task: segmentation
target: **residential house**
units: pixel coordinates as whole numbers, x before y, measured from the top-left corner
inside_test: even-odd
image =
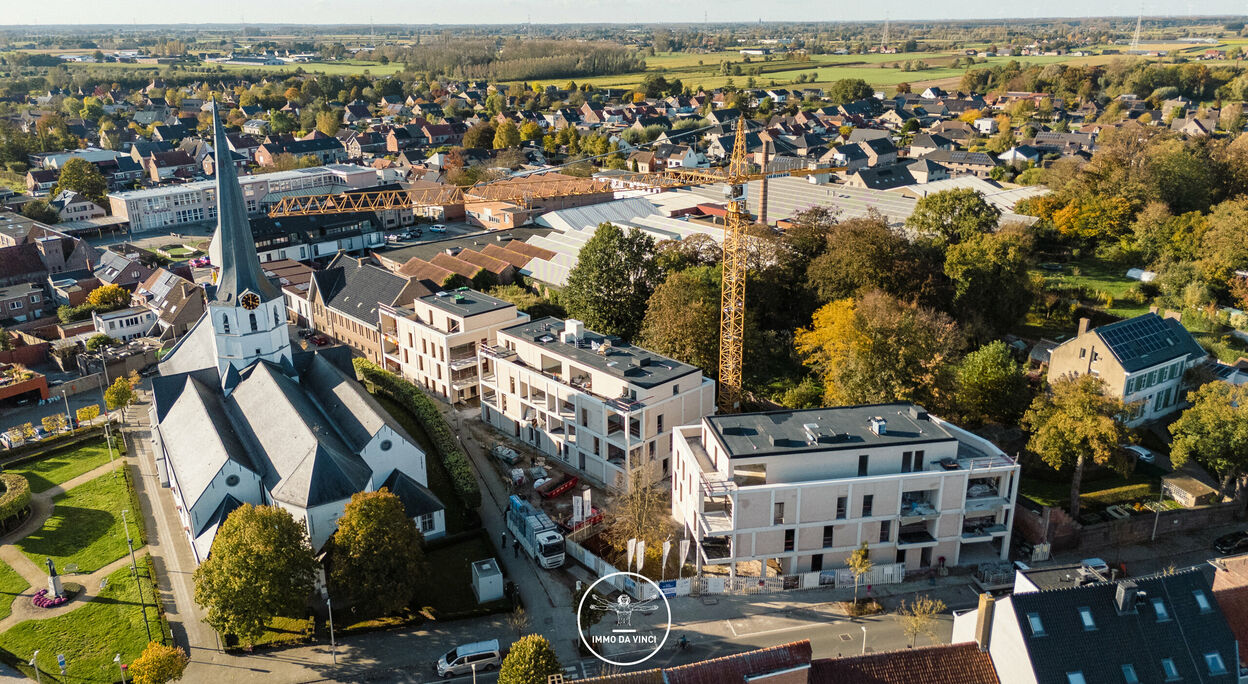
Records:
[[[116,284],[133,292],[138,286],[149,278],[155,269],[141,262],[137,253],[122,254],[111,250],[105,250],[101,255],[98,263],[94,270],[95,277],[99,279],[102,284]]]
[[[943,166],[934,162],[926,158],[922,158],[907,164],[906,168],[909,173],[916,183],[924,184],[947,179],[950,177],[948,170]]]
[[[362,121],[366,122],[372,119],[373,116],[365,102],[361,100],[356,100],[344,107],[343,123],[347,125],[351,125]]]
[[[862,141],[857,143],[865,155],[869,166],[882,166],[896,163],[898,156],[898,149],[889,137],[879,137]]]
[[[1028,145],[1017,145],[996,156],[998,160],[1007,165],[1016,166],[1025,166],[1028,164],[1035,164],[1039,162],[1041,158],[1041,152],[1033,147]]]
[[[1163,317],[1151,312],[1091,329],[1087,318],[1080,319],[1077,334],[1051,351],[1048,373],[1049,382],[1090,373],[1101,380],[1106,394],[1122,400],[1130,409],[1129,427],[1167,415],[1185,406],[1183,378],[1185,371],[1202,363],[1208,355],[1176,317]]]
[[[326,268],[314,274],[307,294],[313,328],[343,343],[380,366],[382,359],[379,306],[383,304],[393,306],[409,302],[430,292],[418,280],[393,273],[364,259],[341,254],[330,262]]]
[[[33,282],[20,282],[15,284],[0,286],[0,320],[9,319],[22,322],[39,318],[51,303],[47,298],[41,285]]]
[[[948,169],[950,176],[967,175],[973,175],[980,178],[988,178],[993,170],[997,165],[993,157],[986,153],[939,149],[924,156],[924,158],[941,165]]]
[[[104,208],[87,199],[75,191],[71,190],[63,190],[49,201],[49,207],[56,211],[61,223],[101,217],[106,215]]]
[[[714,412],[714,382],[692,366],[585,329],[579,320],[563,321],[549,317],[497,330],[498,343],[481,347],[480,364],[482,421],[558,460],[560,465],[577,471],[615,491],[626,491],[635,476],[644,483],[657,482],[671,475],[671,430]]]
[[[465,288],[451,291],[443,291],[417,298],[408,305],[380,305],[383,357],[386,368],[452,404],[475,399],[479,394],[478,355],[482,347],[497,344],[497,330],[528,321],[530,316],[517,310],[514,304]]]
[[[865,543],[876,565],[896,565],[896,572],[1007,559],[1020,474],[1019,464],[990,442],[907,403],[709,416],[676,429],[673,436],[672,514],[694,542],[696,563],[725,565],[731,575],[745,562],[757,562],[763,571],[770,560],[779,561],[782,574],[790,575],[841,566],[852,552]]]
[[[256,151],[254,157],[256,163],[260,166],[272,166],[275,162],[275,157],[282,154],[292,155],[298,158],[310,156],[316,159],[321,165],[342,162],[348,157],[346,151],[342,144],[337,138],[326,136],[317,138],[276,142],[271,140],[261,145]]]
[[[18,214],[0,212],[0,287],[25,282],[44,283],[49,277],[56,278],[68,273],[89,272],[95,257],[95,251],[86,241],[66,234]]]
[[[919,158],[939,149],[952,150],[956,148],[955,144],[952,140],[937,133],[923,133],[915,136],[909,147],[908,156],[915,158]]]
[[[243,134],[264,138],[269,134],[270,128],[268,121],[260,119],[251,119],[244,122],[241,128]]]
[[[175,178],[193,178],[201,171],[201,167],[196,163],[195,159],[185,152],[180,150],[175,150],[164,152],[154,152],[145,160],[149,178],[154,182],[166,181]]]
[[[50,192],[57,183],[59,176],[59,169],[31,169],[27,172],[25,181],[27,189],[32,195],[44,195]]]
[[[370,249],[378,249],[385,246],[383,226],[376,212],[357,212],[355,213],[275,217],[261,216],[252,218],[250,222],[258,256],[263,264],[284,259],[303,261],[331,258],[340,253],[357,253]]]
[[[207,309],[204,289],[177,273],[162,268],[153,271],[152,275],[136,289],[132,298],[132,303],[146,308],[155,314],[158,329],[149,330],[149,335],[168,341],[174,341],[186,334]]]
[[[146,336],[152,328],[157,315],[152,311],[144,307],[128,307],[122,309],[104,313],[97,311],[92,311],[92,319],[96,334],[105,334],[118,341],[125,342]]]
[[[867,188],[875,190],[885,190],[910,185],[918,182],[911,174],[905,164],[891,164],[886,166],[870,166],[862,168],[848,175],[845,185],[849,187],[862,188]]]

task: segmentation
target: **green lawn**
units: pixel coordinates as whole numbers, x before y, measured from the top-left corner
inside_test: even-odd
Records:
[[[426,455],[427,485],[446,507],[445,515],[447,534],[454,534],[467,529],[466,512],[452,485],[450,477],[446,471],[430,440],[421,426],[410,413],[397,403],[382,395],[373,395],[376,400],[396,419],[413,438]]]
[[[421,609],[433,607],[435,616],[451,616],[456,613],[477,609],[479,605],[471,587],[471,563],[497,557],[499,552],[481,536],[474,536],[457,543],[429,551],[425,555],[431,576],[418,593],[414,605]]]
[[[1108,505],[1104,501],[1110,490],[1123,489],[1123,496],[1130,500],[1154,501],[1159,498],[1161,470],[1147,464],[1139,464],[1131,476],[1125,478],[1113,473],[1088,473],[1082,481],[1080,494],[1081,508],[1084,512],[1101,509]],[[1070,500],[1070,482],[1049,480],[1023,475],[1018,493],[1042,505],[1068,508]]]
[[[292,618],[279,617],[269,620],[267,629],[255,642],[256,646],[266,645],[271,646],[288,645],[304,643],[310,640],[314,627],[312,618]]]
[[[1031,270],[1043,277],[1047,289],[1068,293],[1074,289],[1080,288],[1085,291],[1085,299],[1093,303],[1095,307],[1112,315],[1125,319],[1148,312],[1148,303],[1129,301],[1130,292],[1141,284],[1126,277],[1126,268],[1090,259],[1080,261],[1062,264],[1062,271],[1051,271],[1040,269]]]
[[[300,68],[309,73],[320,73],[334,75],[349,75],[362,74],[366,71],[372,74],[388,74],[400,72],[404,66],[400,63],[385,65],[375,62],[350,60],[341,62],[311,62],[299,64],[273,65],[225,65],[213,63],[205,63],[198,65],[179,65],[179,71],[186,73],[213,73],[220,69],[230,72],[247,71],[286,72],[292,75]],[[71,69],[85,67],[124,70],[147,70],[158,71],[169,67],[163,65],[106,62],[104,63],[71,63],[66,66]]]
[[[11,613],[11,606],[16,597],[30,586],[27,581],[7,564],[0,562],[0,620],[8,617]]]
[[[121,510],[130,507],[130,499],[125,481],[118,469],[72,489],[55,499],[53,514],[41,529],[17,543],[21,550],[36,563],[43,564],[46,557],[51,557],[59,569],[70,563],[76,563],[81,573],[90,573],[122,557],[128,552]],[[141,545],[141,517],[136,511],[127,514],[131,534],[137,546]]]
[[[95,600],[59,617],[22,622],[0,635],[0,646],[22,661],[28,661],[34,650],[40,650],[38,665],[43,672],[59,673],[56,656],[59,652],[67,657],[67,682],[113,682],[119,679],[118,667],[112,660],[120,652],[123,662],[129,664],[137,658],[148,642],[139,596],[138,586],[127,567],[109,575],[108,585]],[[150,580],[143,576],[143,594],[153,637],[157,639],[163,628],[153,603],[154,588]]]
[[[104,439],[100,439],[82,443],[64,451],[56,452],[40,460],[9,471],[25,476],[30,484],[32,492],[37,493],[42,492],[107,463],[110,459],[109,449]],[[118,455],[114,445],[113,456]]]

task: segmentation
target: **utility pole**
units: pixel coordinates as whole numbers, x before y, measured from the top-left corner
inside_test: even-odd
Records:
[[[1140,43],[1142,25],[1143,3],[1141,3],[1141,7],[1139,15],[1137,17],[1137,23],[1132,41],[1130,47],[1130,52],[1138,52]]]

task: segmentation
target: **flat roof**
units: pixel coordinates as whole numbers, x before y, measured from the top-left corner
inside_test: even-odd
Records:
[[[321,166],[259,174],[239,175],[239,182],[243,185],[263,181],[271,183],[276,181],[291,180],[328,172],[337,174],[367,172],[376,172],[370,167],[336,164],[330,164]],[[109,193],[108,197],[113,197],[124,200],[169,195],[215,188],[216,180],[210,179],[185,183],[131,191]]]
[[[14,296],[21,296],[33,291],[42,291],[41,285],[34,283],[22,282],[11,285],[0,287],[0,298],[6,298]]]
[[[925,410],[912,403],[897,402],[881,404],[709,416],[704,418],[730,457],[743,458],[835,450],[858,450],[866,448],[951,441],[957,438],[942,426],[929,419]],[[870,426],[870,421],[877,416],[885,420],[885,434],[875,435]],[[807,433],[806,425],[814,425],[811,430],[814,440]]]
[[[583,330],[579,344],[560,342],[560,336],[566,325],[566,321],[551,317],[547,317],[506,328],[499,331],[534,343],[546,349],[552,354],[567,358],[575,362],[612,375],[638,387],[651,388],[675,379],[700,371],[695,367],[624,342],[618,338]]]
[[[466,318],[510,307],[514,308],[514,304],[468,288],[462,288],[452,291],[444,291],[418,298],[418,300],[454,315]]]
[[[377,250],[375,253],[402,264],[413,257],[428,261],[438,254],[443,253],[448,249],[471,249],[478,252],[490,243],[505,246],[512,241],[524,242],[533,237],[547,235],[555,231],[549,228],[520,227],[501,231],[485,231],[464,236],[454,237],[433,241],[423,241],[418,244],[385,250]],[[427,224],[415,226],[425,231],[425,235],[430,235]]]

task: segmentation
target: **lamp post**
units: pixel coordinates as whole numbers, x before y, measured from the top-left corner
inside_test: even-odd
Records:
[[[336,652],[336,641],[334,631],[332,608],[332,600],[329,594],[327,585],[321,588],[322,595],[326,601],[328,618],[331,638],[331,652],[334,664],[337,665]]]
[[[37,684],[41,684],[41,674],[37,662],[37,658],[39,651],[37,648],[33,653],[31,659],[29,663],[32,668],[34,668],[36,676]]]
[[[63,391],[62,396],[65,404],[67,424],[71,430],[71,434],[75,434],[74,420],[74,416],[71,412],[68,400],[68,393]]]
[[[115,655],[114,661],[118,664],[122,679],[122,684],[127,684],[126,679],[125,673],[127,668],[121,659],[120,652]]]
[[[865,655],[866,650],[867,630],[866,625],[861,625],[860,627],[862,631],[863,635],[862,651],[862,655]]]

